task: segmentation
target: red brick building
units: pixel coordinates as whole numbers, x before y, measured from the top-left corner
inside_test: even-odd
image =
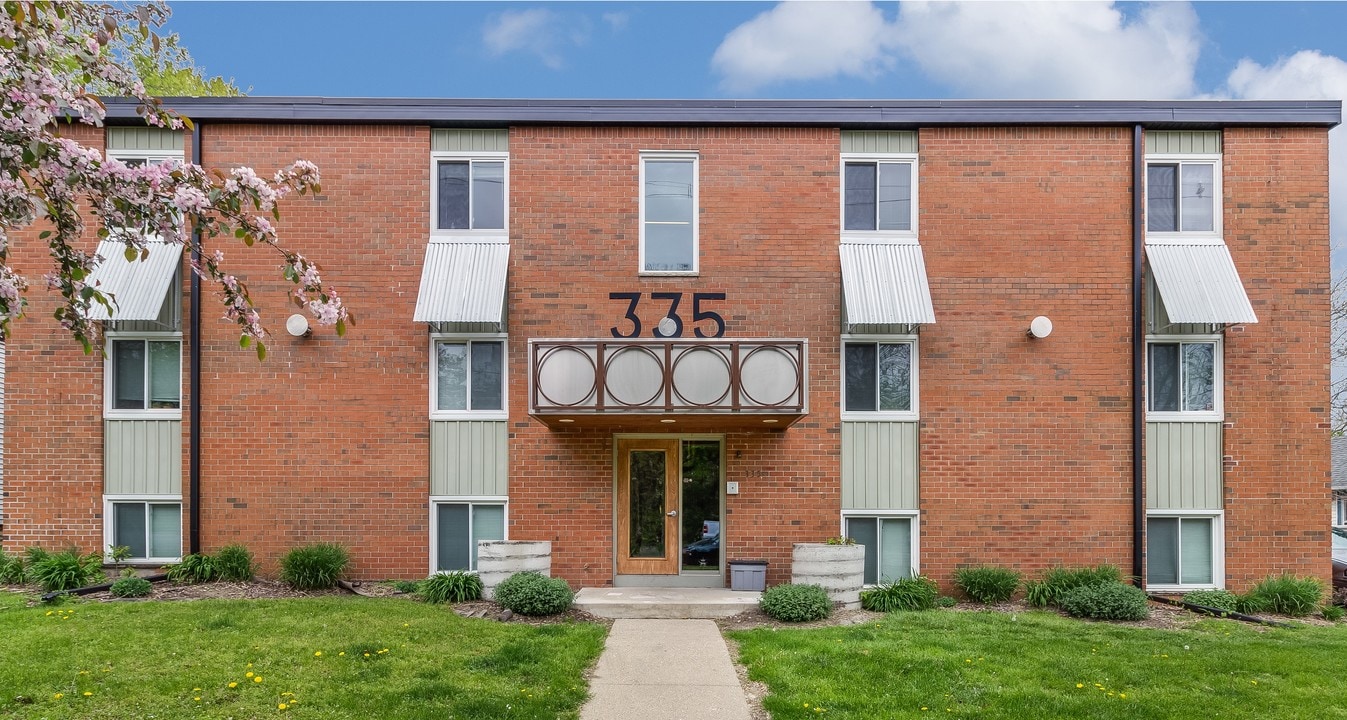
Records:
[[[476,539],[550,539],[553,571],[575,586],[625,584],[725,585],[727,561],[766,558],[769,584],[789,581],[791,544],[845,534],[867,545],[867,582],[921,571],[946,584],[957,566],[995,562],[1032,573],[1057,564],[1115,563],[1156,589],[1243,588],[1273,572],[1328,576],[1328,174],[1327,131],[1341,119],[1334,102],[472,101],[239,98],[177,101],[198,128],[187,136],[135,127],[131,107],[112,107],[108,128],[66,131],[127,161],[195,160],[210,168],[274,168],[303,157],[323,169],[322,195],[287,200],[278,228],[287,244],[320,261],[359,322],[346,336],[285,334],[284,282],[267,252],[220,244],[276,332],[260,364],[184,269],[180,249],[162,245],[134,267],[112,252],[98,273],[122,308],[107,324],[107,359],[89,356],[47,321],[53,300],[41,291],[8,343],[4,399],[3,547],[125,545],[150,564],[240,541],[256,552],[268,573],[289,547],[322,540],[349,547],[356,577],[385,579],[474,566]],[[45,266],[39,243],[14,243],[11,260],[32,276]]]

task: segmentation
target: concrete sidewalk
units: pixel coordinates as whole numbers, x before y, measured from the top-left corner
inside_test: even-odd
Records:
[[[591,683],[591,698],[581,710],[581,720],[750,720],[746,698],[724,640],[714,622],[709,620],[673,620],[619,619],[613,625]]]

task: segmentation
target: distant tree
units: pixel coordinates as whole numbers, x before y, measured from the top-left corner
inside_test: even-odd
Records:
[[[1347,431],[1347,271],[1339,274],[1333,280],[1331,295],[1331,361],[1330,365],[1333,376],[1331,387],[1331,420],[1334,434],[1342,434]]]
[[[69,2],[4,2],[0,21],[0,340],[9,334],[11,322],[24,313],[28,283],[9,263],[10,244],[18,232],[47,246],[54,265],[44,280],[47,287],[59,291],[64,301],[53,315],[89,352],[99,346],[100,325],[88,317],[95,302],[115,316],[115,302],[98,287],[85,283],[99,258],[83,249],[86,213],[96,221],[98,236],[123,243],[128,260],[148,257],[147,236],[203,250],[191,230],[207,239],[230,234],[249,246],[259,242],[279,253],[285,277],[294,284],[291,300],[342,335],[351,318],[334,288],[323,283],[317,264],[280,244],[272,222],[280,217],[277,201],[290,192],[302,194],[319,190],[319,168],[301,159],[264,180],[250,168],[208,171],[194,164],[172,163],[129,166],[61,135],[61,129],[74,122],[101,125],[106,108],[92,88],[138,100],[138,112],[150,126],[190,129],[190,120],[164,107],[142,84],[133,61],[129,66],[115,55],[114,47],[134,47],[133,33],[154,47],[153,32],[169,14],[162,2],[126,7]],[[267,332],[243,282],[225,270],[223,253],[216,251],[191,262],[192,271],[219,289],[226,318],[239,325],[241,346],[256,345],[259,357],[264,357]]]
[[[203,96],[236,97],[245,95],[232,78],[227,80],[220,76],[208,77],[203,69],[198,67],[186,48],[181,45],[179,36],[175,33],[161,36],[150,34],[143,35],[137,32],[125,35],[128,44],[116,51],[122,62],[130,64],[141,80],[147,94],[158,97]]]

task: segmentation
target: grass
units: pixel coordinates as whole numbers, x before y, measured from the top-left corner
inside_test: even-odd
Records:
[[[575,718],[587,692],[583,673],[601,652],[605,631],[601,626],[576,623],[538,627],[463,619],[448,608],[403,600],[348,597],[284,600],[104,603],[70,601],[58,606],[25,607],[26,596],[0,592],[0,636],[6,660],[0,664],[0,718],[250,718],[294,716],[312,718]]]
[[[882,718],[1076,719],[1269,718],[1347,719],[1347,679],[1342,670],[1347,651],[1347,627],[1303,627],[1290,630],[1258,628],[1228,620],[1203,620],[1184,630],[1158,630],[1079,621],[1037,611],[1014,615],[980,612],[895,613],[873,624],[822,629],[766,629],[732,632],[752,679],[767,683],[771,692],[764,704],[775,720],[811,717],[867,719]]]

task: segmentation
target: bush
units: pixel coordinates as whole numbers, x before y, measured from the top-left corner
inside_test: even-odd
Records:
[[[232,544],[222,547],[213,557],[217,578],[224,581],[237,582],[247,582],[254,579],[256,568],[252,553],[244,546],[240,544]]]
[[[1332,622],[1336,622],[1342,619],[1347,614],[1347,610],[1342,607],[1334,605],[1327,605],[1322,610],[1322,615],[1324,619]]]
[[[1325,593],[1325,587],[1320,579],[1313,577],[1298,577],[1291,574],[1284,574],[1280,576],[1266,578],[1258,583],[1247,595],[1240,599],[1241,611],[1246,613],[1269,612],[1293,616],[1306,616],[1319,609]]]
[[[832,602],[826,591],[820,585],[808,584],[780,584],[767,589],[760,598],[760,607],[767,616],[783,622],[805,622],[828,617],[832,610]]]
[[[573,594],[566,582],[559,578],[548,578],[536,572],[521,572],[511,576],[499,584],[495,590],[495,601],[504,607],[516,613],[529,616],[541,616],[558,614],[569,608],[573,600]]]
[[[923,575],[900,579],[888,584],[881,584],[861,592],[860,600],[863,609],[880,612],[892,612],[902,610],[929,610],[936,606],[939,596],[938,587],[934,581]]]
[[[1004,602],[1010,599],[1018,588],[1021,580],[1021,574],[1008,568],[993,566],[981,566],[956,569],[954,576],[954,583],[967,597],[977,602],[988,604]]]
[[[1058,598],[1058,605],[1070,616],[1103,620],[1144,620],[1150,615],[1146,593],[1139,588],[1119,582],[1109,583],[1077,586],[1064,591]]]
[[[151,583],[146,579],[138,577],[123,577],[113,583],[110,589],[110,593],[114,596],[119,597],[143,597],[149,595],[152,589]]]
[[[1341,607],[1347,608],[1347,588],[1338,588],[1334,590],[1332,598],[1332,604]]]
[[[22,557],[15,555],[11,556],[0,549],[0,584],[22,584],[26,582],[25,573],[25,565]]]
[[[427,603],[456,603],[477,600],[481,598],[482,584],[477,574],[461,571],[435,574],[420,582],[418,590]]]
[[[215,559],[206,554],[188,554],[182,558],[181,562],[167,567],[164,572],[171,581],[191,584],[212,582],[217,579],[219,574]]]
[[[292,587],[299,590],[324,589],[334,587],[349,560],[349,555],[345,548],[336,544],[320,543],[292,549],[282,558],[280,578]]]
[[[46,592],[55,592],[75,589],[105,582],[106,578],[102,568],[103,556],[99,553],[80,555],[77,549],[71,548],[57,553],[50,553],[43,551],[29,553],[30,559],[37,556],[37,560],[29,563],[26,574],[28,579],[39,584]]]
[[[1101,564],[1097,566],[1074,568],[1056,567],[1045,572],[1042,580],[1026,582],[1026,601],[1031,605],[1037,607],[1046,607],[1050,605],[1060,605],[1060,599],[1065,592],[1075,588],[1108,584],[1122,584],[1121,571],[1114,565]]]
[[[419,592],[422,581],[416,580],[394,580],[389,583],[397,592],[410,594]]]
[[[1238,612],[1239,597],[1233,593],[1223,590],[1196,590],[1183,595],[1183,601],[1192,604],[1229,612]]]

